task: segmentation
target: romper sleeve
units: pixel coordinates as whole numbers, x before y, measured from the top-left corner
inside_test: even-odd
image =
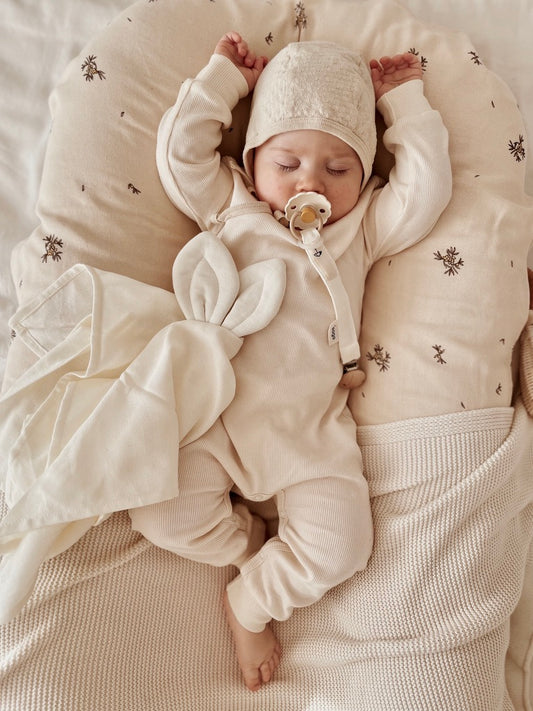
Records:
[[[222,129],[231,127],[232,111],[240,99],[248,94],[248,83],[231,61],[220,55],[213,55],[207,66],[193,79],[187,79],[182,85],[175,104],[165,112],[160,123],[157,139],[156,159],[159,175],[164,189],[172,203],[189,217],[197,222],[203,231],[217,228],[216,215],[228,205],[233,189],[233,178],[230,170],[222,161],[218,150],[222,137]]]
[[[394,156],[395,162],[386,185],[375,194],[363,221],[365,236],[372,235],[369,245],[373,261],[402,250],[422,239],[430,232],[451,198],[452,178],[448,146],[448,134],[439,112],[433,109],[424,95],[422,80],[411,80],[384,94],[376,104],[383,117],[387,128],[383,138],[384,145]]]

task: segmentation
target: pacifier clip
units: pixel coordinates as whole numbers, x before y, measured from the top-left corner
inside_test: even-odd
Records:
[[[320,233],[322,227],[331,215],[331,207],[329,202],[323,195],[313,192],[304,192],[296,195],[290,199],[285,207],[285,217],[289,224],[289,228],[298,245],[305,249],[310,262],[321,278],[329,292],[336,316],[338,341],[343,371],[340,386],[350,389],[357,387],[365,380],[365,373],[357,368],[360,350],[348,295],[345,289],[336,264],[325,246]]]

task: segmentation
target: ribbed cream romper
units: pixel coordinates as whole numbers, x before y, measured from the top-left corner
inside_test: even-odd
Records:
[[[182,84],[176,104],[163,116],[158,135],[158,167],[163,185],[173,204],[197,222],[201,229],[216,233],[231,251],[238,268],[274,256],[286,261],[288,287],[278,316],[263,330],[248,337],[233,363],[238,384],[235,399],[205,436],[180,450],[178,479],[180,494],[176,499],[130,512],[133,525],[155,544],[189,558],[216,565],[237,564],[241,572],[228,586],[229,600],[240,623],[252,631],[260,631],[270,619],[286,620],[294,609],[317,601],[326,591],[365,567],[371,552],[373,537],[369,496],[356,437],[356,426],[347,406],[347,390],[338,386],[343,372],[334,333],[335,312],[328,290],[289,230],[276,220],[267,204],[256,200],[246,177],[233,160],[218,157],[223,128],[230,128],[234,105],[249,92],[245,80],[229,60],[216,55],[197,77]],[[335,261],[352,305],[355,322],[359,325],[364,281],[372,262],[397,252],[427,235],[449,199],[449,166],[447,134],[440,117],[424,98],[421,80],[405,83],[382,97],[377,105],[388,127],[383,141],[397,160],[387,183],[372,177],[350,214],[321,230],[324,242]],[[229,493],[234,484],[244,497],[258,501],[275,497],[280,520],[278,535],[266,542],[254,555],[253,520],[247,511],[231,505]]]

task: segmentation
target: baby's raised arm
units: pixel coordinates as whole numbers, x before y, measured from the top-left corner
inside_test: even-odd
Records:
[[[220,39],[215,48],[214,53],[222,55],[229,59],[239,69],[246,80],[250,91],[254,89],[257,80],[268,60],[265,56],[258,56],[249,48],[247,43],[238,32],[232,31],[227,33]]]
[[[372,59],[370,62],[371,75],[375,93],[376,101],[388,91],[408,81],[416,79],[422,79],[423,74],[421,64],[418,58],[410,52],[406,52],[392,57],[384,56],[380,60]]]
[[[158,129],[156,160],[160,178],[165,191],[173,203],[204,230],[220,231],[222,224],[217,214],[227,206],[234,189],[234,175],[227,161],[221,160],[220,149],[224,129],[229,129],[233,120],[232,112],[239,100],[245,97],[254,86],[267,61],[265,57],[259,57],[251,51],[239,33],[231,31],[224,35],[218,42],[212,56],[196,77],[187,79],[182,83],[175,104],[165,112]]]

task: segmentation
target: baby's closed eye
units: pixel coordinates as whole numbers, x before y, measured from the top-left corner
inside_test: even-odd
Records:
[[[298,166],[297,164],[291,164],[276,162],[276,165],[278,169],[282,172],[290,172],[295,170],[299,167]]]
[[[348,172],[349,168],[339,168],[327,167],[327,172],[332,175],[337,176],[344,175]]]

